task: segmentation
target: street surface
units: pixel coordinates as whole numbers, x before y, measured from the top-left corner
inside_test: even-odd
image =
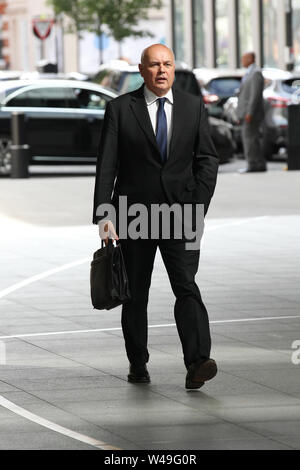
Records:
[[[174,297],[161,258],[157,254],[149,302],[149,360],[150,385],[134,385],[127,382],[128,365],[120,325],[120,307],[110,311],[96,311],[91,306],[89,290],[89,270],[92,253],[99,248],[98,227],[91,225],[94,178],[94,167],[31,167],[31,178],[26,180],[0,178],[1,251],[0,284],[0,449],[137,449],[170,450],[190,449],[300,449],[300,238],[299,172],[287,172],[285,162],[269,163],[269,172],[239,175],[235,170],[244,166],[244,161],[237,161],[220,168],[216,192],[207,217],[197,280],[211,320],[212,356],[220,366],[217,377],[197,391],[185,391],[185,372],[181,348],[173,316]]]

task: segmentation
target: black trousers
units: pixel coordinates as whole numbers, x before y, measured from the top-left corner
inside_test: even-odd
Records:
[[[197,360],[204,361],[210,357],[211,341],[208,316],[206,308],[202,300],[195,278],[198,269],[200,250],[185,250],[185,240],[134,240],[128,239],[121,241],[122,249],[129,280],[132,299],[122,306],[122,327],[127,355],[130,363],[137,364],[144,364],[148,362],[149,356],[147,347],[148,331],[147,310],[149,291],[155,256],[158,246],[168,274],[172,289],[176,298],[174,311],[176,323],[183,350],[184,362],[186,367]]]

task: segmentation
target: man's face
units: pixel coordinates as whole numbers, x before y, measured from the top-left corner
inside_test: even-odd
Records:
[[[253,56],[250,54],[247,53],[242,56],[242,66],[245,68],[249,67],[253,62]]]
[[[138,65],[140,72],[148,89],[150,90],[158,96],[162,96],[166,94],[173,85],[175,74],[175,65],[173,53],[167,47],[156,45],[147,49],[144,58],[143,64]]]

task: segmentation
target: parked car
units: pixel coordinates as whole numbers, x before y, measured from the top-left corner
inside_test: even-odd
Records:
[[[72,80],[40,80],[15,80],[0,82],[0,174],[9,174],[11,169],[11,116],[14,111],[22,111],[25,115],[26,133],[31,155],[30,164],[53,163],[95,163],[100,132],[107,102],[116,97],[117,94],[105,88],[95,84]]]
[[[206,103],[209,115],[217,117],[223,118],[223,106],[229,98],[235,96],[239,90],[242,78],[245,72],[240,69],[236,70],[212,69],[200,69],[202,68],[193,70],[201,87],[204,101]]]
[[[133,91],[142,85],[143,81],[137,65],[130,65],[123,61],[114,61],[101,66],[96,74],[91,77],[92,81],[110,88],[120,94]],[[235,151],[235,146],[232,137],[232,125],[224,120],[209,117],[210,128],[212,137],[220,158],[220,163],[226,163],[232,159]],[[201,88],[194,74],[185,64],[176,62],[174,87],[198,96],[202,96]]]
[[[294,74],[290,72],[274,69],[262,69],[265,81],[265,88],[263,93],[265,113],[265,118],[261,129],[262,137],[262,147],[264,155],[267,160],[272,160],[275,154],[280,153],[281,157],[286,154],[287,137],[288,117],[287,109],[288,105],[292,103],[293,95],[299,86],[300,74]],[[231,97],[224,105],[224,118],[233,125],[233,134],[238,149],[242,152],[242,146],[241,131],[237,116],[237,111],[238,97]]]

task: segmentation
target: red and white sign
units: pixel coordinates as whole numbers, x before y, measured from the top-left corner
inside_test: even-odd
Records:
[[[37,18],[32,20],[33,26],[33,31],[36,36],[41,40],[45,40],[50,34],[54,21],[53,19],[41,19]]]

